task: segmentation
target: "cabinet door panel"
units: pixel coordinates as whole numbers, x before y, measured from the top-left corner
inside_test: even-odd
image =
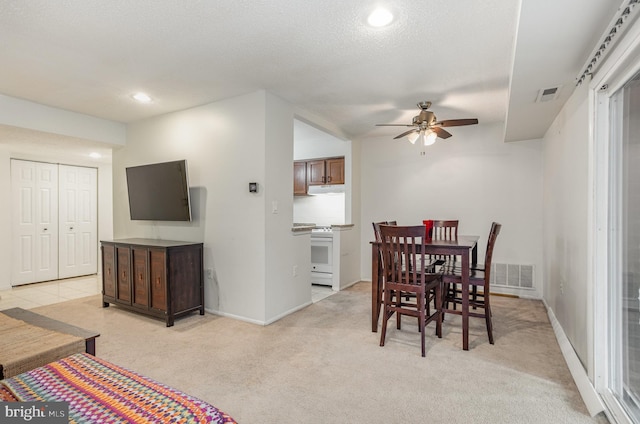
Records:
[[[306,162],[302,161],[303,162],[294,162],[294,195],[305,195],[307,192],[306,169]]]
[[[117,268],[118,272],[117,277],[117,298],[123,302],[130,303],[131,299],[130,270],[130,249],[127,247],[116,247],[117,257]]]
[[[308,185],[318,185],[325,184],[325,160],[316,160],[314,161],[307,161],[307,181]]]
[[[115,250],[114,246],[110,245],[103,245],[102,248],[103,255],[102,259],[103,273],[103,294],[110,297],[115,298],[116,294],[115,262]]]
[[[150,269],[151,291],[151,307],[157,309],[165,311],[167,310],[167,298],[166,275],[166,251],[150,249]]]
[[[337,159],[328,159],[326,162],[327,183],[332,184],[344,184],[344,158],[339,158]]]
[[[132,248],[133,276],[133,304],[140,306],[147,307],[149,304],[148,265],[148,251],[144,248]]]

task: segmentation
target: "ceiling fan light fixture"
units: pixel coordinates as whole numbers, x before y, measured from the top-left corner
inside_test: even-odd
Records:
[[[141,103],[151,103],[152,100],[150,96],[143,92],[137,92],[131,96],[133,99]]]
[[[414,132],[408,135],[407,134],[407,138],[411,144],[415,144],[420,135],[418,132]]]
[[[367,21],[371,26],[376,27],[382,27],[386,26],[392,22],[393,18],[393,14],[386,9],[382,8],[378,8],[373,11],[368,17]]]
[[[424,146],[429,146],[434,144],[437,138],[437,133],[433,131],[429,130],[423,136],[423,140]]]

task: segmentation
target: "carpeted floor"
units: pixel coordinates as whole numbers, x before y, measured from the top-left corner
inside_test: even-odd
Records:
[[[404,317],[402,331],[395,330],[395,320],[389,328],[385,347],[379,347],[379,334],[370,331],[370,283],[362,282],[265,327],[208,314],[202,317],[196,313],[177,320],[174,327],[166,328],[163,321],[136,314],[116,307],[102,308],[99,295],[37,308],[32,311],[101,333],[97,341],[97,356],[151,377],[214,404],[243,424],[296,423],[536,423],[608,423],[602,414],[595,418],[589,417],[562,356],[542,302],[493,296],[495,346],[488,343],[483,319],[471,319],[470,350],[463,352],[459,317],[447,316],[442,340],[435,337],[433,323],[428,327],[426,359],[420,356],[420,339],[415,321]]]

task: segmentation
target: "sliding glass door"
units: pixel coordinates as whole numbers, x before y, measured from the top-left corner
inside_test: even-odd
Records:
[[[609,198],[608,285],[608,330],[609,390],[633,422],[640,423],[640,75],[635,75],[611,96],[609,104],[610,141],[609,152]]]

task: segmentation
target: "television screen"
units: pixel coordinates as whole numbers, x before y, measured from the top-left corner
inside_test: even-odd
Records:
[[[130,211],[131,220],[183,221],[190,221],[191,217],[189,191],[186,160],[179,160],[170,162],[151,164],[126,168],[127,185]]]

